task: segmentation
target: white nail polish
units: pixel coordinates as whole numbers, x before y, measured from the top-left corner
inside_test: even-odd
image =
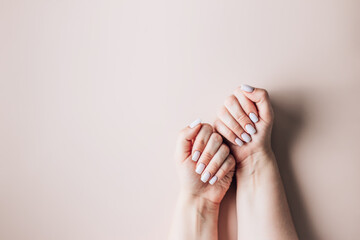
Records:
[[[198,161],[200,155],[200,151],[196,151],[193,153],[192,160],[196,162],[197,161]]]
[[[242,84],[241,87],[242,90],[246,92],[253,92],[254,91],[254,87],[244,84]]]
[[[209,182],[212,186],[217,180],[218,179],[217,176],[214,176],[214,178],[213,176]]]
[[[251,135],[255,134],[256,133],[256,129],[250,124],[247,124],[245,127],[246,131]]]
[[[258,118],[256,115],[257,114],[251,113],[250,112],[249,116],[252,122],[257,123],[259,119]]]
[[[235,141],[238,146],[242,146],[243,144],[244,143],[240,140],[242,139],[236,138]]]
[[[195,172],[199,174],[201,174],[203,171],[205,167],[205,164],[201,163],[196,167],[196,168]]]
[[[202,180],[205,184],[207,182],[210,177],[210,173],[209,172],[205,172],[201,177],[201,182]]]
[[[246,142],[247,142],[247,143],[251,141],[251,137],[246,133],[245,132],[241,134],[242,139]]]
[[[190,128],[194,128],[195,127],[201,123],[201,119],[199,118],[197,119],[190,124],[189,126]]]

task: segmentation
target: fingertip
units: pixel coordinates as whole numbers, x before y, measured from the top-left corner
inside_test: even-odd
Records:
[[[250,120],[254,123],[257,123],[259,120],[256,114],[252,112],[249,114],[249,116]]]
[[[193,121],[193,122],[188,125],[188,126],[192,129],[201,124],[202,120],[199,118],[197,118],[197,119]]]
[[[241,141],[241,139],[237,137],[235,140],[235,143],[240,147],[244,145],[243,141]]]
[[[215,176],[211,178],[209,182],[210,185],[214,185],[218,179],[218,178],[219,177]]]
[[[249,85],[245,84],[241,84],[241,90],[246,91],[244,92],[252,93],[253,92],[255,88]]]

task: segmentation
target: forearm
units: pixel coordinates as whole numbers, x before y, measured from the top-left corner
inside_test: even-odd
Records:
[[[190,240],[194,239],[218,240],[218,225],[219,205],[210,202],[201,198],[192,196],[188,196],[185,194],[181,194],[178,200],[172,225],[170,232],[169,240]]]
[[[271,151],[267,152],[262,152],[254,154],[244,161],[242,166],[237,169],[237,204],[238,230],[238,239],[274,239],[278,240],[287,239],[298,239],[292,220],[281,179],[276,162],[275,157]]]

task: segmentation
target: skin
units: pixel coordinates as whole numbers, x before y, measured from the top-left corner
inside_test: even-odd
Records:
[[[275,157],[271,148],[271,133],[274,117],[267,90],[256,88],[249,93],[238,88],[225,101],[223,106],[218,113],[218,118],[214,124],[214,129],[210,125],[204,124],[191,128],[187,127],[180,132],[175,153],[175,157],[181,185],[181,189],[170,234],[170,239],[218,239],[218,218],[220,202],[229,188],[235,171],[237,186],[236,202],[237,208],[238,232],[238,239],[265,239],[269,240],[298,239],[296,231],[292,220]],[[201,162],[207,166],[202,174],[208,171],[213,175],[218,176],[218,181],[213,185],[202,182],[195,169]],[[191,160],[197,150],[202,153],[197,163]],[[253,122],[249,117],[250,113],[254,114],[258,120]],[[256,132],[251,131],[246,125],[251,125]],[[219,133],[225,138],[225,145]],[[218,133],[214,133],[215,128]]]
[[[200,124],[193,128],[187,127],[180,131],[176,147],[175,158],[180,182],[181,190],[178,199],[173,222],[170,232],[169,239],[184,239],[188,240],[195,239],[201,239],[214,240],[218,239],[218,219],[220,204],[226,192],[229,188],[234,175],[235,167],[235,161],[227,145],[223,143],[223,138],[218,133],[214,133],[212,125],[207,124]],[[210,173],[210,179],[216,175],[217,180],[212,186],[207,180],[205,183],[200,179],[206,172]],[[195,172],[196,168],[203,162],[206,166],[201,175]],[[191,160],[196,150],[201,152],[200,158],[196,161]]]
[[[256,88],[251,92],[244,91],[240,88],[237,88],[232,95],[226,99],[224,105],[218,114],[218,118],[214,124],[217,131],[226,138],[237,165],[236,170],[237,192],[236,196],[238,229],[238,239],[268,239],[266,240],[298,239],[296,231],[292,220],[275,157],[271,148],[271,132],[274,116],[267,90]],[[247,143],[242,146],[238,146],[235,141],[236,137],[242,139],[241,135],[245,130],[245,124],[250,124],[256,128],[256,133],[251,136],[251,142]],[[258,122],[254,123],[248,117],[250,113],[254,113],[258,118]]]

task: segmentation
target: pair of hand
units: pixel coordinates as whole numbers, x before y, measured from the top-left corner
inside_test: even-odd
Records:
[[[179,135],[175,154],[181,185],[181,191],[184,195],[203,199],[217,205],[221,202],[232,181],[235,171],[239,174],[247,174],[242,172],[245,166],[253,164],[251,160],[254,154],[262,153],[266,154],[271,152],[271,132],[273,121],[273,111],[270,103],[269,96],[266,90],[252,87],[247,85],[243,85],[234,91],[234,93],[227,98],[217,115],[218,117],[213,126],[207,123],[202,124],[200,119],[195,120],[192,124],[182,130]]]

